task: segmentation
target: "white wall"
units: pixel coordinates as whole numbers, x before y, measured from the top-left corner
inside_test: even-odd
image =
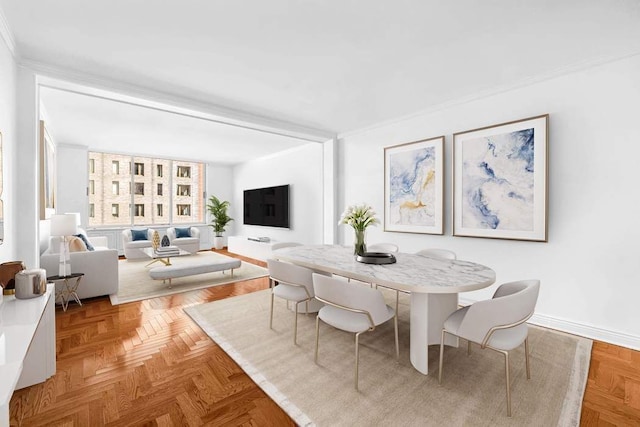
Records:
[[[17,181],[17,170],[16,165],[17,161],[16,96],[16,89],[17,73],[16,64],[11,52],[7,46],[4,39],[0,36],[0,131],[2,135],[2,181],[3,185],[1,197],[4,208],[3,222],[2,226],[4,230],[4,240],[0,247],[0,263],[17,259],[17,229],[16,218],[17,206],[15,194],[18,190]]]
[[[292,241],[308,244],[318,244],[323,242],[323,145],[318,143],[311,143],[284,152],[278,155],[269,156],[234,167],[234,190],[232,204],[234,215],[234,234],[241,236],[266,236],[275,241]],[[243,191],[249,189],[282,185],[290,184],[290,229],[247,225],[243,225]]]
[[[429,247],[440,247],[454,250],[461,259],[475,261],[492,267],[497,272],[497,283],[526,278],[541,278],[542,286],[534,320],[543,324],[640,349],[640,311],[637,306],[640,299],[640,192],[636,176],[640,154],[640,55],[463,104],[416,116],[391,124],[341,137],[339,143],[340,157],[338,211],[348,204],[363,201],[372,204],[382,219],[384,192],[383,186],[383,147],[446,134],[445,201],[446,230],[444,236],[384,233],[380,227],[368,230],[368,242],[387,241],[398,243],[402,251],[410,252]],[[549,172],[549,243],[541,243],[456,237],[451,237],[451,149],[452,133],[533,116],[550,113]],[[472,300],[490,297],[493,288],[460,296]],[[352,243],[352,231],[343,225],[339,233],[341,242]]]
[[[207,164],[207,200],[213,195],[220,199],[229,201],[231,205],[228,212],[230,217],[235,219],[226,226],[225,237],[234,234],[234,229],[238,220],[237,208],[234,204],[233,196],[234,192],[233,182],[233,168],[229,166],[216,165],[212,164]],[[213,239],[214,235],[212,227],[208,227],[208,231],[207,235],[208,237],[207,244],[210,249],[213,245]],[[206,218],[206,223],[211,223],[212,220],[207,211]],[[224,244],[226,247],[226,240]]]

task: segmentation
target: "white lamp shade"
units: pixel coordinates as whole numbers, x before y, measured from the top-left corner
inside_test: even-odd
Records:
[[[65,215],[73,215],[76,219],[76,224],[77,228],[80,228],[81,226],[81,217],[80,213],[76,212],[74,213],[65,213]]]
[[[76,218],[75,214],[58,214],[51,216],[51,223],[50,232],[52,236],[68,236],[73,235],[77,233]]]

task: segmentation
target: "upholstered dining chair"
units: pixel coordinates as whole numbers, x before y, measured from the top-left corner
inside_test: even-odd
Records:
[[[369,246],[367,246],[367,252],[377,252],[392,253],[396,253],[400,250],[399,249],[398,245],[391,243],[376,243],[378,244],[373,244]]]
[[[525,359],[527,379],[530,379],[529,349],[528,340],[528,327],[525,322],[533,315],[539,292],[540,280],[522,280],[503,284],[496,291],[492,299],[477,302],[471,305],[457,310],[445,320],[442,332],[440,348],[438,382],[442,383],[443,358],[445,334],[449,334],[468,340],[468,352],[471,342],[479,344],[482,349],[488,348],[503,354],[505,359],[507,415],[511,417],[511,407],[509,355],[509,350],[515,349],[524,342],[525,346]]]
[[[360,285],[346,285],[343,281],[314,273],[313,278],[315,297],[326,305],[319,310],[316,319],[316,340],[314,360],[317,364],[319,341],[319,324],[320,320],[333,327],[345,331],[355,333],[355,366],[354,379],[355,389],[358,390],[359,348],[359,336],[365,332],[372,331],[381,324],[394,319],[396,358],[399,358],[399,348],[397,312],[385,303],[382,293],[378,290]]]
[[[305,314],[310,312],[309,302],[314,300],[314,291],[312,275],[313,271],[304,267],[271,259],[267,259],[271,291],[270,314],[269,327],[273,330],[273,317],[274,297],[277,296],[281,298],[294,303],[294,327],[293,340],[295,346],[297,343],[297,321],[300,303],[305,302]],[[314,310],[317,311],[319,307]]]
[[[449,250],[436,248],[430,248],[424,249],[415,253],[418,255],[445,259],[456,260],[457,258],[455,252]]]

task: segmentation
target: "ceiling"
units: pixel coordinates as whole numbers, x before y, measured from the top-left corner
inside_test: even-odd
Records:
[[[0,5],[13,34],[20,60],[38,62],[63,69],[191,100],[337,134],[364,128],[449,103],[523,84],[566,71],[640,53],[640,2],[636,0],[455,0],[345,0],[337,2],[318,0],[223,1],[219,0],[169,0],[150,6],[147,0],[69,0],[55,2],[38,0],[0,0]],[[59,101],[72,110],[69,99]],[[203,138],[207,130],[193,130]],[[266,138],[264,144],[283,143]],[[212,135],[208,140],[225,140]],[[57,112],[47,107],[53,117]]]

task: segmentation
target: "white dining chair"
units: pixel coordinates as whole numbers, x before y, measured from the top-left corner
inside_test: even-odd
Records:
[[[358,390],[359,348],[359,338],[362,333],[375,330],[377,326],[394,318],[396,358],[399,358],[399,348],[397,312],[385,303],[382,293],[377,290],[358,284],[347,285],[342,281],[314,273],[313,278],[315,297],[326,305],[319,310],[316,320],[316,332],[315,363],[318,359],[319,335],[319,324],[320,320],[331,326],[344,331],[355,333],[355,371],[354,375],[355,389]]]
[[[511,408],[509,350],[515,349],[524,342],[525,346],[525,359],[527,379],[530,379],[529,349],[528,340],[528,327],[525,322],[533,315],[539,292],[540,280],[522,280],[503,284],[496,291],[492,299],[477,302],[471,305],[457,310],[445,320],[441,338],[440,348],[438,380],[440,385],[442,380],[443,360],[445,334],[450,334],[468,340],[468,352],[471,342],[479,344],[482,349],[488,348],[503,354],[505,359],[507,415],[511,417]]]
[[[449,250],[436,248],[430,248],[424,249],[415,253],[418,255],[437,258],[453,260],[457,259],[455,252]]]
[[[369,246],[367,246],[367,252],[377,252],[392,253],[396,253],[400,250],[399,249],[398,245],[391,243],[376,243],[378,244],[373,244]]]
[[[293,340],[295,346],[297,343],[297,321],[300,303],[305,303],[305,313],[309,313],[309,303],[314,300],[313,278],[312,277],[313,271],[304,267],[271,259],[267,259],[269,274],[269,278],[271,290],[270,313],[269,327],[273,330],[273,318],[274,296],[278,297],[294,303],[294,327]]]

